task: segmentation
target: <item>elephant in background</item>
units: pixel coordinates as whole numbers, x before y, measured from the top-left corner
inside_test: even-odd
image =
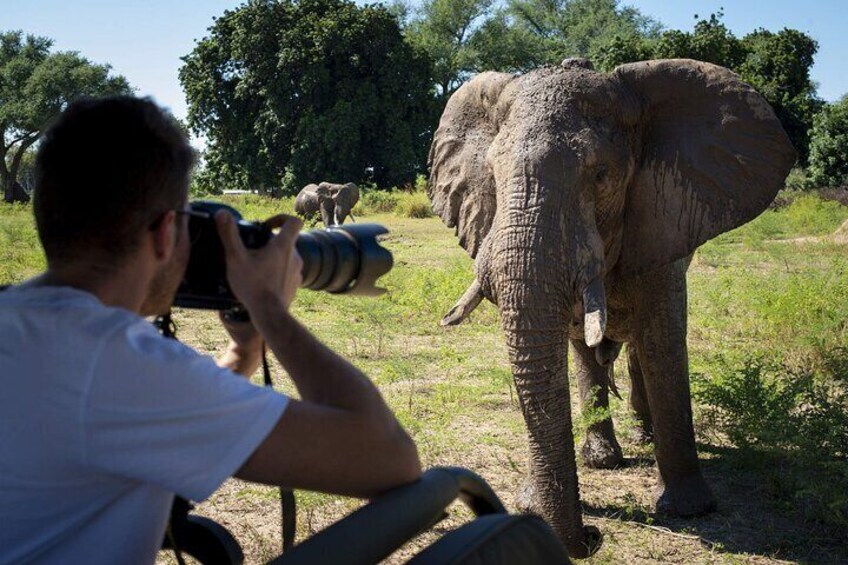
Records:
[[[776,195],[797,156],[771,107],[755,90],[726,68],[691,60],[659,60],[622,65],[610,73],[597,73],[586,59],[568,59],[558,66],[541,68],[520,76],[486,71],[462,86],[449,100],[431,145],[428,193],[437,214],[455,230],[461,244],[474,260],[475,281],[442,323],[459,323],[484,297],[498,307],[520,403],[529,434],[529,473],[518,504],[545,517],[574,557],[587,557],[599,547],[602,538],[596,528],[582,526],[567,371],[568,341],[574,351],[581,404],[607,407],[611,364],[626,342],[632,382],[631,402],[646,438],[653,439],[659,474],[655,503],[658,511],[685,517],[713,511],[716,500],[701,474],[694,437],[688,371],[686,270],[698,245],[759,215]],[[585,465],[614,468],[623,459],[610,419],[591,426],[581,451]]]
[[[297,196],[295,202],[295,212],[305,218],[310,218],[319,212],[325,226],[341,225],[349,215],[354,222],[351,211],[358,201],[360,195],[358,187],[355,183],[338,184],[322,182],[318,184],[310,184],[303,188]]]

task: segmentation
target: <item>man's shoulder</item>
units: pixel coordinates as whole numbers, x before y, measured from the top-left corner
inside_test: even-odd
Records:
[[[200,356],[196,351],[174,340],[165,338],[146,320],[137,314],[122,308],[104,305],[92,294],[71,287],[16,286],[0,293],[0,310],[5,311],[7,320],[16,326],[28,328],[28,337],[40,341],[48,340],[53,348],[63,344],[68,347],[82,349],[94,357],[119,358],[142,356],[157,358],[167,361],[177,358],[188,358]]]

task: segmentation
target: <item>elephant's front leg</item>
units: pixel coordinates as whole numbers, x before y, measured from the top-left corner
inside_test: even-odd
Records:
[[[591,409],[609,411],[609,371],[611,366],[603,366],[598,363],[594,350],[590,348],[581,339],[571,339],[573,350],[582,411],[585,412]],[[582,462],[589,467],[608,469],[617,467],[622,461],[622,451],[615,437],[613,422],[609,415],[602,420],[588,426],[585,440],[581,449]]]
[[[656,458],[660,476],[656,499],[656,511],[679,516],[692,516],[715,510],[715,499],[701,473],[695,444],[688,371],[686,273],[688,258],[662,268],[648,276],[639,284],[634,297],[640,330],[634,333],[633,343],[641,370],[653,426]]]

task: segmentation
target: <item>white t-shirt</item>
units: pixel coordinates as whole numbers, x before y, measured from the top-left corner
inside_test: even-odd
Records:
[[[65,287],[30,287],[0,291],[0,563],[152,563],[162,540],[174,492],[192,501],[202,501],[239,468],[274,427],[287,405],[288,398],[216,366],[215,361],[173,340],[163,338],[146,320],[124,309],[107,307],[91,294]]]

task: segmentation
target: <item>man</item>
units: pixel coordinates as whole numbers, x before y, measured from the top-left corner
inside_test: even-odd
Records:
[[[281,215],[268,220],[280,232],[261,250],[246,250],[229,213],[215,217],[225,250],[228,280],[253,323],[224,323],[233,340],[218,363],[175,341],[162,338],[144,318],[169,309],[189,256],[187,196],[193,153],[176,123],[149,101],[125,97],[74,103],[45,134],[37,156],[34,213],[47,260],[46,273],[0,294],[0,561],[4,563],[152,563],[162,539],[174,493],[200,502],[230,476],[263,483],[363,497],[415,480],[421,474],[416,448],[368,379],[350,364],[326,348],[294,319],[288,309],[300,282],[301,261],[293,247],[301,222]],[[234,374],[251,375],[258,366],[263,339],[294,381],[302,400],[291,399]]]

